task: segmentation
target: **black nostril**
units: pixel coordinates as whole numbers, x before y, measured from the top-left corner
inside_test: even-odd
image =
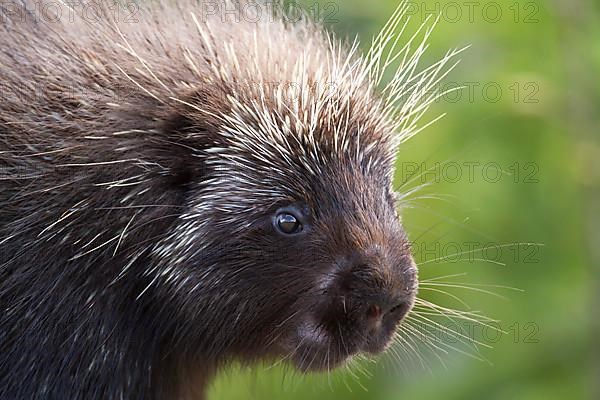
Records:
[[[409,309],[409,303],[402,301],[391,308],[386,314],[390,316],[399,320],[405,316]]]
[[[400,310],[401,308],[405,307],[405,303],[403,302],[400,303],[393,307],[389,310],[389,313],[393,313]]]

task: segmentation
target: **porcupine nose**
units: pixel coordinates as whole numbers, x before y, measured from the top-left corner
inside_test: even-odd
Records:
[[[373,329],[378,329],[384,319],[388,319],[391,324],[395,325],[407,314],[409,307],[409,302],[399,299],[391,297],[385,300],[377,300],[367,303],[365,314],[365,319],[367,326]]]
[[[378,253],[370,254],[354,254],[342,264],[334,282],[331,301],[338,305],[335,309],[341,312],[342,316],[353,323],[356,329],[363,331],[365,335],[376,335],[383,330],[388,331],[393,330],[409,311],[414,297],[413,285],[415,277],[410,273],[411,269],[403,265],[404,259],[392,264]]]
[[[364,324],[357,323],[356,326],[361,331],[364,338],[360,347],[362,351],[373,354],[377,354],[385,350],[391,341],[398,325],[407,314],[411,308],[412,300],[406,299],[391,295],[383,295],[372,301],[365,306],[366,310],[364,313]]]

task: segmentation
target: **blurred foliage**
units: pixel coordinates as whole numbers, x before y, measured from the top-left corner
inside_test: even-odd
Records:
[[[486,286],[472,286],[477,290],[439,286],[495,320],[505,333],[499,338],[493,330],[474,329],[473,338],[494,348],[480,347],[480,354],[446,337],[457,350],[439,351],[437,357],[427,347],[419,349],[423,359],[397,349],[375,362],[353,363],[351,369],[326,375],[302,376],[285,366],[230,370],[222,374],[212,388],[209,399],[545,399],[598,399],[598,352],[592,348],[592,322],[599,315],[592,305],[599,285],[591,266],[600,259],[600,151],[600,9],[586,0],[463,2],[413,1],[411,11],[416,26],[430,12],[442,14],[422,65],[432,63],[450,48],[472,45],[461,56],[462,61],[442,83],[442,87],[465,86],[462,92],[449,94],[434,104],[428,118],[447,112],[446,116],[400,148],[396,183],[401,193],[427,182],[433,183],[412,195],[402,212],[406,228],[415,244],[415,257],[421,264],[421,279],[464,273],[442,280],[516,288],[522,291]],[[303,1],[306,8],[320,9],[329,28],[351,41],[358,34],[364,50],[397,6],[397,0],[346,0],[335,3]],[[425,289],[419,296],[449,307],[465,309],[465,305],[447,294]],[[489,290],[505,298],[490,295],[476,289]]]

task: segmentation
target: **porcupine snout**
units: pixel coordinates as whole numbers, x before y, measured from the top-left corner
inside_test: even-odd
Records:
[[[317,318],[324,327],[334,327],[345,330],[345,335],[361,351],[377,354],[386,348],[398,325],[410,310],[413,304],[416,290],[416,269],[411,256],[391,257],[387,256],[384,249],[375,247],[365,251],[356,250],[347,255],[338,259],[334,269],[325,282],[319,316]]]

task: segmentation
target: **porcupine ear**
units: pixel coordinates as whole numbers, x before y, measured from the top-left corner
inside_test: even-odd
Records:
[[[194,122],[193,119],[178,110],[169,115],[163,122],[160,128],[161,135],[158,140],[161,158],[168,163],[170,172],[169,180],[169,184],[178,189],[185,189],[189,187],[191,183],[201,181],[206,172],[206,168],[202,157],[199,157],[203,152],[211,143],[210,135],[210,130]]]
[[[195,89],[178,97],[173,97],[167,115],[163,115],[161,127],[161,133],[168,145],[171,163],[177,163],[171,168],[174,170],[173,183],[181,186],[201,182],[206,179],[210,169],[205,162],[209,148],[228,146],[219,132],[219,127],[223,120],[218,116],[219,111],[228,109],[229,104],[223,102],[218,90],[211,91],[201,86]]]
[[[171,174],[169,184],[178,188],[184,188],[188,186],[193,178],[192,170],[186,161],[193,155],[188,154],[193,150],[188,148],[185,142],[185,132],[189,130],[191,126],[191,121],[183,115],[176,113],[169,117],[164,123],[162,127],[162,133],[164,148],[161,144],[161,150],[166,152],[165,156],[173,156],[170,167]]]

